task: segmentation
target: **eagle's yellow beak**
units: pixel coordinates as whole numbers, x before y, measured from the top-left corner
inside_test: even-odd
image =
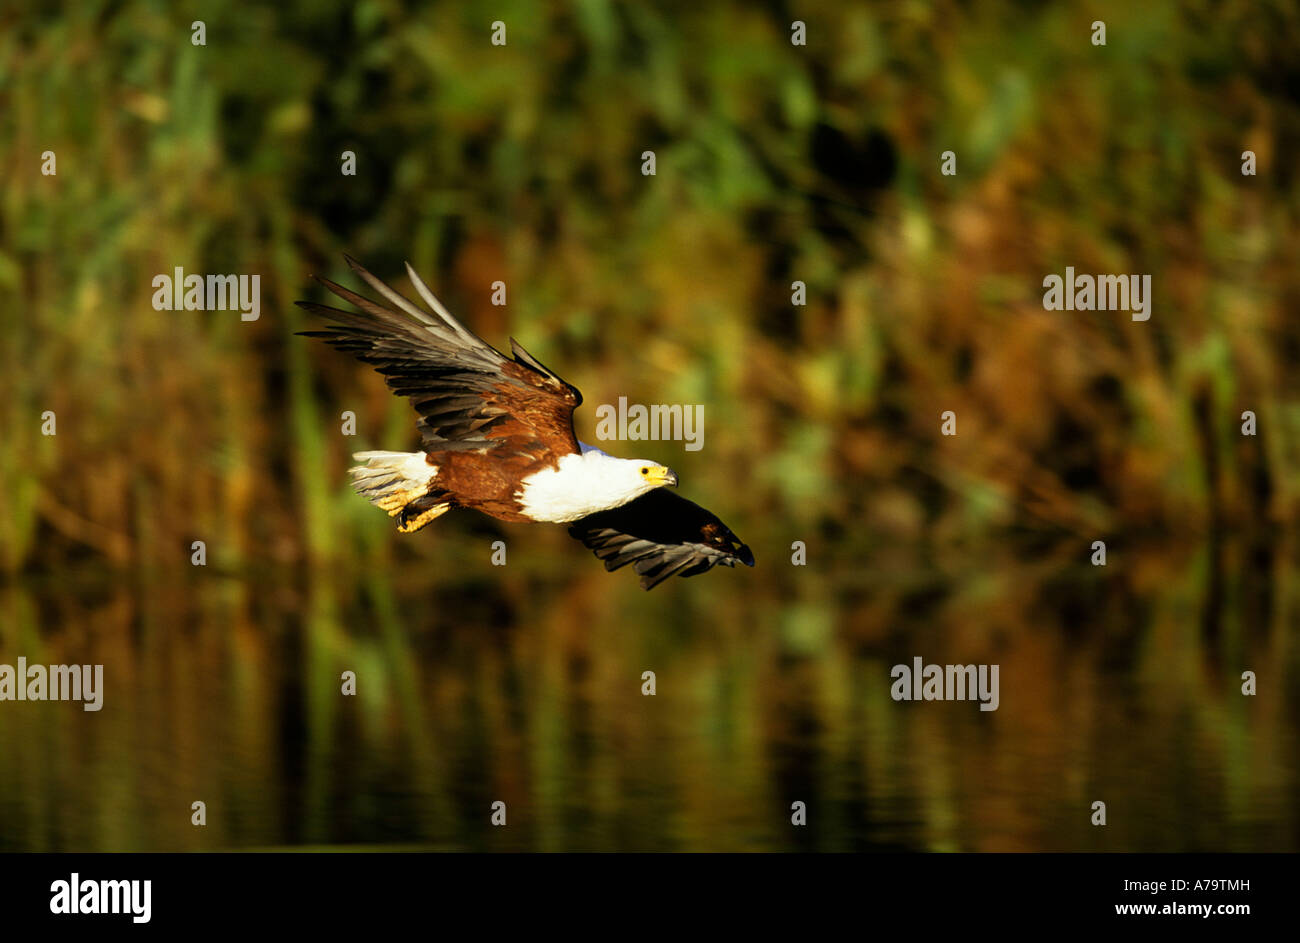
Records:
[[[664,466],[648,466],[642,469],[643,477],[649,482],[656,486],[663,486],[676,487],[678,483],[677,475],[670,469]]]

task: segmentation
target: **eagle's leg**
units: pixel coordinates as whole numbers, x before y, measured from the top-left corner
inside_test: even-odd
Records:
[[[399,533],[415,533],[450,509],[451,501],[444,492],[431,491],[407,504],[396,514]]]
[[[439,469],[428,463],[426,454],[422,452],[369,451],[355,453],[353,458],[366,463],[349,469],[355,490],[393,517],[398,518],[399,531],[412,534],[449,509],[451,497],[432,486]]]

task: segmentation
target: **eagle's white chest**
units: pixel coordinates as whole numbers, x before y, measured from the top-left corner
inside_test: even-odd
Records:
[[[620,506],[653,488],[641,479],[638,462],[614,458],[594,449],[580,453],[563,456],[555,469],[547,468],[524,478],[516,495],[524,514],[538,522],[568,523],[600,511]]]

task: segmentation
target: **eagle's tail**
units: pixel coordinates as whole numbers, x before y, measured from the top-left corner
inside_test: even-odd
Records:
[[[370,451],[354,453],[353,459],[366,463],[350,468],[354,489],[373,504],[386,511],[390,517],[397,517],[399,530],[405,534],[417,531],[449,509],[451,503],[433,489],[433,480],[439,469],[426,462],[424,453]]]

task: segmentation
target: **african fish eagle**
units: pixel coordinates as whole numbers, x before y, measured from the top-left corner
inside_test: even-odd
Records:
[[[363,464],[350,469],[356,491],[397,519],[399,532],[414,533],[453,507],[471,508],[503,521],[562,523],[612,571],[631,563],[647,591],[673,575],[694,576],[718,565],[755,564],[751,551],[715,514],[663,488],[678,485],[673,470],[649,460],[616,458],[577,440],[572,419],[582,395],[511,339],[512,359],[477,337],[447,311],[408,263],[405,267],[415,290],[431,311],[425,311],[346,256],[349,265],[383,300],[373,301],[324,278],[312,277],[362,312],[349,312],[302,300],[296,304],[332,320],[326,330],[304,332],[375,367],[395,394],[408,397],[419,416],[422,452],[369,451],[353,454]]]

